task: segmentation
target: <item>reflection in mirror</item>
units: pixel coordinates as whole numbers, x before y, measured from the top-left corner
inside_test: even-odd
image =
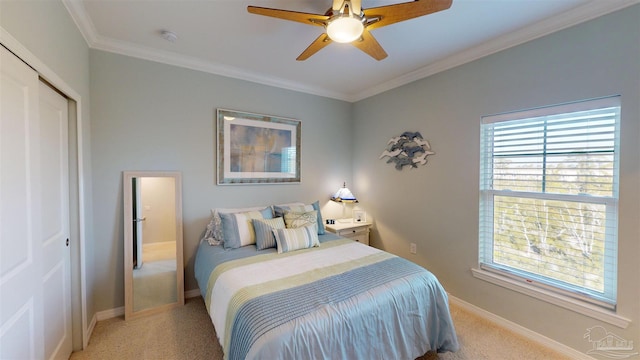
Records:
[[[125,292],[125,319],[158,312],[184,304],[183,275],[181,177],[179,172],[134,172],[128,171],[123,173],[124,214]]]

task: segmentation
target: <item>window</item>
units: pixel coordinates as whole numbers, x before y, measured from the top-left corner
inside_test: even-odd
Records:
[[[479,256],[480,269],[485,270],[529,286],[612,309],[616,307],[618,181],[620,97],[611,97],[512,113],[483,117],[481,127],[481,136]]]
[[[280,172],[295,175],[296,169],[296,147],[283,147],[281,150],[281,167]]]

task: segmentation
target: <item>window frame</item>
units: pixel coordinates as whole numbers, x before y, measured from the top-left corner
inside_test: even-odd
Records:
[[[620,96],[580,101],[564,104],[482,117],[480,149],[480,170],[479,187],[480,191],[479,234],[478,238],[479,250],[477,268],[472,269],[473,276],[591,316],[622,327],[627,327],[629,320],[616,314],[617,298],[617,239],[619,187],[620,125],[621,109]],[[613,160],[614,166],[612,183],[613,189],[611,196],[595,196],[583,194],[564,194],[540,192],[498,190],[492,189],[492,176],[488,176],[487,169],[493,169],[493,143],[485,149],[485,127],[490,124],[515,120],[520,120],[572,113],[572,112],[594,110],[616,106],[617,114],[615,119]],[[529,277],[527,272],[493,262],[494,226],[493,209],[495,196],[504,196],[545,200],[579,202],[604,205],[606,216],[606,242],[609,246],[605,248],[605,259],[613,258],[614,262],[604,261],[604,277],[613,274],[613,280],[609,280],[605,287],[611,297],[600,298],[592,293],[585,294],[579,286],[556,286],[553,281],[548,282]],[[488,239],[482,239],[485,234]]]

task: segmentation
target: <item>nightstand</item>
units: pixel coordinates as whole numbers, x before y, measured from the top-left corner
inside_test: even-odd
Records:
[[[340,220],[336,220],[334,224],[326,224],[325,227],[326,230],[340,236],[344,237],[349,238],[362,243],[369,246],[369,230],[372,225],[372,222],[353,222],[353,219],[342,219]]]

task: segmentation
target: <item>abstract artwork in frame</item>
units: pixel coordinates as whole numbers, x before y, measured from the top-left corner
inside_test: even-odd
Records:
[[[300,183],[300,152],[301,124],[300,120],[222,109],[217,109],[217,184],[222,185],[245,184],[265,184]]]

